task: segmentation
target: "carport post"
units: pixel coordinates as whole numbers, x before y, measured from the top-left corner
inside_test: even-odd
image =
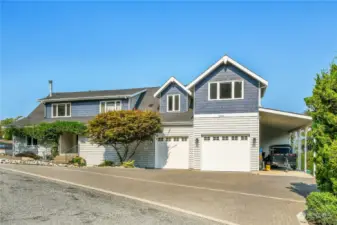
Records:
[[[297,132],[296,130],[298,146],[297,152],[298,158],[298,170],[300,170],[300,172],[302,167],[301,164],[301,155],[302,151],[301,146],[301,130],[298,130]]]
[[[305,136],[304,139],[305,137],[304,144],[304,170],[306,174],[307,170],[307,139],[308,127],[305,127],[304,134],[305,132]]]

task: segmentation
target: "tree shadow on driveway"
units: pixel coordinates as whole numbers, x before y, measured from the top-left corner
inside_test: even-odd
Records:
[[[301,182],[293,182],[295,183],[291,183],[290,182],[291,186],[286,188],[290,189],[293,192],[298,194],[298,195],[302,196],[306,198],[311,192],[318,191],[317,186],[316,184],[309,184]]]

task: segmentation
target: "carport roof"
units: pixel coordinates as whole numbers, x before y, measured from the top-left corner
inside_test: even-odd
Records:
[[[313,119],[309,116],[302,114],[277,110],[268,108],[259,108],[260,120],[261,125],[273,127],[273,128],[281,130],[290,132],[307,126],[311,125]]]

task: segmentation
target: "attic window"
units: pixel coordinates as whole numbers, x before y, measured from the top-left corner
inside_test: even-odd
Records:
[[[167,98],[167,111],[170,112],[176,112],[180,111],[180,95],[178,94],[174,94],[172,95],[168,95]]]
[[[52,104],[52,117],[70,117],[71,115],[71,103],[60,103],[56,104]]]

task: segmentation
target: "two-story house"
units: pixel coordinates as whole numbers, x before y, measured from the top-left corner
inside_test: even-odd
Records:
[[[54,93],[50,82],[50,93],[47,97],[40,99],[40,103],[34,111],[27,117],[17,122],[19,126],[62,120],[87,122],[97,114],[111,110],[132,109],[159,111],[163,125],[163,132],[156,135],[153,142],[145,144],[138,149],[134,157],[136,164],[141,167],[180,169],[194,169],[218,171],[252,171],[259,170],[259,154],[260,150],[268,152],[271,144],[289,144],[289,133],[303,128],[311,124],[311,118],[304,115],[264,108],[261,107],[261,101],[268,86],[267,81],[229,57],[224,56],[185,86],[174,77],[169,78],[167,82],[159,87],[150,87],[116,90]],[[104,147],[93,144],[85,137],[66,134],[60,138],[60,154],[65,154],[71,152],[78,154],[86,159],[88,165],[96,165],[105,160],[118,161],[116,154],[112,147]],[[40,154],[44,154],[47,150],[31,138],[15,138],[13,147],[15,152],[35,149]]]

